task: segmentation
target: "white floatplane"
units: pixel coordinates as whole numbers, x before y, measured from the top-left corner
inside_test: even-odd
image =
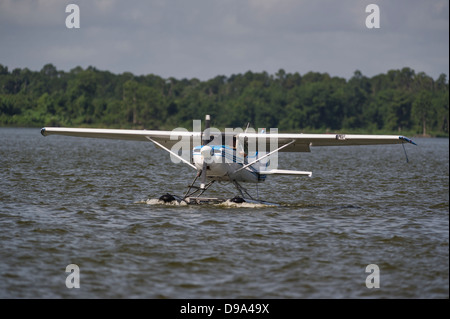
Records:
[[[244,131],[240,129],[227,130],[223,132],[210,128],[210,115],[205,117],[205,130],[201,129],[190,131],[183,129],[176,129],[172,131],[75,128],[47,127],[42,128],[40,133],[44,136],[53,135],[62,135],[80,137],[145,141],[149,141],[170,153],[172,161],[182,162],[196,170],[196,174],[186,193],[182,196],[166,194],[158,198],[165,202],[177,201],[189,204],[216,203],[225,201],[225,199],[202,197],[205,191],[216,181],[228,181],[234,184],[239,194],[230,200],[237,203],[245,202],[260,203],[267,203],[251,196],[241,183],[259,183],[265,181],[267,176],[278,174],[282,175],[311,176],[313,172],[278,169],[277,152],[310,152],[310,147],[321,146],[376,145],[387,144],[401,144],[408,143],[418,145],[413,141],[405,136],[389,135],[301,134],[279,133],[275,128],[267,132],[263,129],[258,132],[248,128]],[[196,186],[197,181],[200,185]]]

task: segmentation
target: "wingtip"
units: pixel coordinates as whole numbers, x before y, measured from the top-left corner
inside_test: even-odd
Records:
[[[400,136],[399,139],[400,139],[407,142],[417,146],[417,145],[413,140],[403,136]]]

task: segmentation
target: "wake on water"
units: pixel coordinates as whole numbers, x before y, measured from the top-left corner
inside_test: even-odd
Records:
[[[238,203],[234,202],[229,199],[221,203],[213,203],[191,204],[194,205],[207,205],[220,207],[239,208],[261,208],[273,206],[268,204],[258,203],[252,203],[246,202]],[[170,206],[185,206],[190,205],[183,201],[176,201],[176,200],[169,202],[165,202],[159,199],[153,198],[155,199],[149,199],[137,202],[139,204],[155,205]]]

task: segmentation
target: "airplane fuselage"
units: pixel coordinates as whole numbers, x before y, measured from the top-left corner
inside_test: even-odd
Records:
[[[207,145],[194,147],[192,161],[199,172],[202,168],[205,160],[207,164],[207,178],[211,180],[222,181],[231,181],[255,183],[265,181],[266,175],[261,174],[252,165],[244,169],[240,170],[247,162],[252,161],[248,157],[230,146],[224,145]],[[255,159],[258,154],[255,154]]]

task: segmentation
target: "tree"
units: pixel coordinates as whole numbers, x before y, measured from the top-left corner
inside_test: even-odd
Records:
[[[8,67],[6,66],[2,66],[4,65],[0,64],[0,76],[3,75],[8,75],[9,71],[8,73]]]
[[[432,103],[432,96],[431,92],[423,90],[417,96],[413,103],[412,108],[412,114],[415,121],[422,129],[422,135],[425,136],[427,135],[427,127],[428,123],[433,115],[434,110],[432,108],[433,104]]]
[[[51,64],[47,64],[41,69],[40,73],[44,75],[51,78],[53,77],[57,77],[58,76],[58,72],[55,66]]]
[[[138,114],[137,109],[138,111],[137,95],[138,83],[134,80],[129,80],[123,84],[123,108],[127,110],[127,115],[128,121],[131,121],[133,125],[137,124],[138,122],[138,117],[137,119]]]
[[[105,127],[112,126],[119,128],[140,127],[169,129],[182,126],[190,128],[193,119],[203,119],[205,114],[211,114],[217,128],[245,126],[248,121],[255,127],[276,127],[285,131],[332,130],[349,129],[399,131],[416,129],[423,134],[448,136],[448,82],[445,74],[441,74],[435,81],[423,72],[417,74],[411,69],[391,70],[368,79],[359,70],[355,71],[351,80],[331,76],[327,73],[309,72],[302,76],[297,73],[291,74],[282,69],[271,75],[266,72],[247,72],[226,77],[219,75],[207,81],[201,81],[195,78],[189,79],[162,78],[154,74],[136,76],[129,72],[116,74],[91,67],[86,68],[76,67],[68,72],[57,70],[55,65],[48,63],[39,72],[16,68],[10,72],[6,66],[0,64],[0,125],[42,126],[45,122],[57,125],[88,125]]]

